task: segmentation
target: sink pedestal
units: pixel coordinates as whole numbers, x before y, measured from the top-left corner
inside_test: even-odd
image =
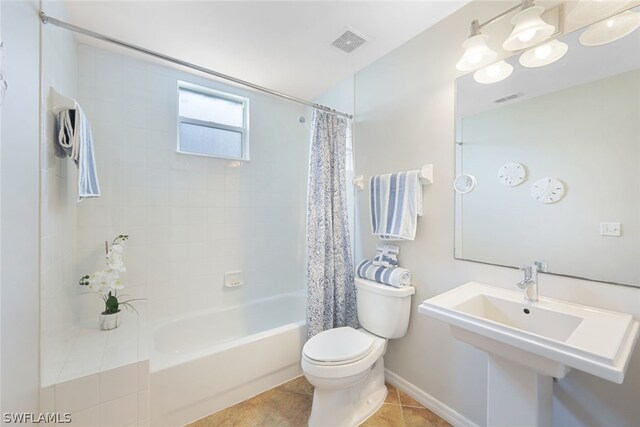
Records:
[[[551,426],[551,418],[553,383],[552,377],[540,374],[522,365],[507,360],[493,354],[488,353],[487,421],[487,427],[522,426]]]

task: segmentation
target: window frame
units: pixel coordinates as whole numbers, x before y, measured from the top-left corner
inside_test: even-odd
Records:
[[[179,80],[177,86],[177,110],[176,114],[177,118],[177,124],[176,128],[177,136],[177,143],[176,152],[180,154],[233,160],[240,161],[250,161],[249,148],[249,121],[250,99],[245,97],[217,90],[207,87]],[[219,123],[185,117],[180,115],[180,90],[187,90],[207,96],[226,100],[234,102],[241,103],[243,108],[243,127],[238,127],[232,126]],[[191,124],[210,128],[236,132],[241,133],[241,149],[242,155],[239,157],[200,153],[181,150],[181,136],[180,127],[181,123]]]

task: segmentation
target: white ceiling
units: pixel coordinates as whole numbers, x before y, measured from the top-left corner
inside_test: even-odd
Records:
[[[466,4],[470,0],[390,1],[169,1],[92,1],[66,0],[71,23],[153,50],[298,97],[312,99],[342,80],[368,65]],[[348,55],[330,45],[346,26],[353,27],[369,39],[368,43]]]

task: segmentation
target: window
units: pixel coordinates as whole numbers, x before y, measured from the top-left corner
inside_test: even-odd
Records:
[[[245,160],[249,160],[249,99],[225,93],[183,82],[178,83],[178,152],[199,155]]]

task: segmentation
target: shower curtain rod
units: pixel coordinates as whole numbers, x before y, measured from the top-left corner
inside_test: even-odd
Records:
[[[50,24],[77,33],[110,43],[141,53],[201,72],[228,81],[262,92],[266,93],[298,103],[335,114],[349,119],[353,119],[353,115],[335,110],[323,105],[315,103],[260,86],[201,66],[131,44],[122,41],[57,19],[49,16],[42,11],[39,16],[43,24]]]

